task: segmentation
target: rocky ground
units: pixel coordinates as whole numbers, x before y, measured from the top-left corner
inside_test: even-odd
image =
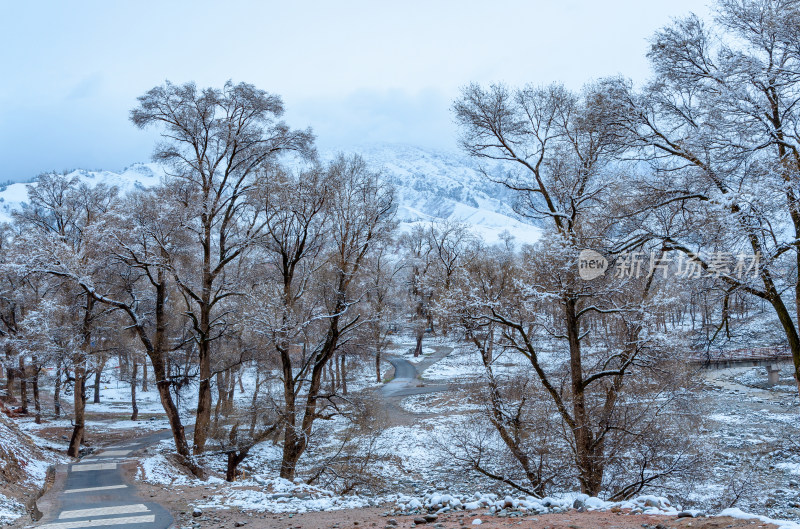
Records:
[[[237,510],[208,510],[195,513],[182,496],[159,493],[159,499],[175,513],[176,527],[209,528],[223,528],[244,527],[248,529],[357,529],[362,528],[409,529],[415,527],[437,529],[458,529],[467,527],[493,529],[520,527],[526,529],[658,529],[689,527],[703,529],[741,529],[763,528],[776,529],[780,526],[756,520],[745,520],[726,517],[698,518],[636,514],[632,515],[625,512],[573,512],[509,518],[499,518],[475,512],[456,512],[438,515],[428,521],[422,515],[406,516],[385,516],[386,507],[377,507],[292,514],[288,513],[275,514],[250,512]]]

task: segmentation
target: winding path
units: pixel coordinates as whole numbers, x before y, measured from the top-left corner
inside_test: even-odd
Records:
[[[165,529],[172,524],[173,518],[167,510],[155,502],[145,502],[137,495],[135,486],[125,481],[123,463],[136,460],[136,452],[161,440],[170,437],[171,433],[162,431],[124,443],[104,448],[97,453],[82,458],[79,462],[67,465],[65,469],[59,468],[60,475],[54,488],[39,500],[40,508],[50,512],[36,525],[41,529],[113,528],[118,529]]]
[[[440,346],[433,347],[436,352],[423,360],[417,365],[397,356],[387,356],[387,361],[391,363],[395,370],[394,378],[379,389],[380,394],[387,398],[392,397],[402,397],[419,394],[449,390],[448,384],[433,384],[429,385],[418,379],[418,375],[434,363],[442,359],[452,351],[452,347]]]

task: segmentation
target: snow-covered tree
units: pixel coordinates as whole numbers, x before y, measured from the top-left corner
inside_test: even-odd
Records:
[[[800,187],[800,137],[798,133],[800,92],[800,4],[790,0],[722,0],[717,3],[714,22],[707,24],[694,14],[677,20],[654,35],[648,56],[655,71],[655,79],[639,92],[620,79],[606,82],[609,107],[616,111],[618,123],[625,128],[626,141],[653,169],[631,194],[648,195],[650,216],[642,220],[640,235],[663,241],[663,248],[699,263],[703,275],[713,275],[729,294],[746,293],[770,303],[778,319],[794,359],[796,379],[800,380],[800,279]],[[745,274],[736,268],[739,258],[747,258]],[[726,263],[716,258],[722,251],[729,256]]]
[[[44,174],[39,176],[35,185],[28,186],[29,203],[15,214],[15,222],[22,228],[16,240],[14,254],[18,264],[29,273],[50,275],[66,279],[83,278],[84,282],[102,282],[106,277],[107,269],[103,257],[108,240],[106,231],[107,223],[118,204],[117,189],[101,183],[93,187],[59,174]],[[89,363],[94,347],[95,320],[98,316],[95,296],[84,287],[81,326],[82,343],[80,347],[73,350],[72,362],[74,378],[74,426],[68,453],[75,458],[79,453],[85,430],[85,394]]]
[[[200,454],[204,449],[212,408],[212,344],[222,336],[225,325],[224,313],[218,306],[224,299],[236,293],[236,286],[228,283],[226,272],[261,233],[263,223],[247,199],[260,170],[274,162],[279,154],[290,151],[308,155],[313,154],[313,137],[310,131],[294,131],[279,119],[284,111],[281,98],[245,83],[226,83],[222,89],[208,88],[200,90],[192,83],[177,85],[168,82],[152,89],[139,98],[139,105],[131,111],[131,120],[137,127],[160,126],[165,143],[158,146],[153,158],[168,167],[168,177],[182,193],[173,204],[186,210],[180,214],[186,221],[183,227],[191,234],[181,252],[197,259],[200,266],[173,267],[172,271],[186,301],[186,311],[193,325],[200,370],[199,394],[194,433],[193,451]]]
[[[530,363],[534,379],[562,424],[571,455],[573,474],[583,492],[595,496],[605,491],[612,497],[625,498],[681,464],[680,457],[647,472],[618,474],[618,468],[652,468],[653,459],[643,460],[623,453],[633,438],[642,442],[657,425],[644,411],[654,409],[646,403],[663,396],[653,367],[668,349],[650,338],[649,317],[657,284],[649,273],[611,273],[588,281],[579,274],[579,252],[590,248],[610,258],[625,251],[649,249],[624,237],[627,218],[615,216],[620,180],[626,178],[625,167],[612,163],[620,149],[618,124],[605,111],[602,91],[592,85],[577,95],[558,85],[512,89],[497,84],[486,88],[470,84],[453,106],[461,131],[461,145],[479,161],[501,162],[501,167],[485,173],[517,194],[517,212],[539,222],[545,228],[541,242],[523,249],[519,257],[504,256],[466,271],[445,309],[460,318],[461,325],[483,357],[490,386],[489,397],[490,420],[524,471],[527,491],[540,495],[552,477],[541,474],[541,464],[522,449],[519,411],[512,413],[509,400],[491,367],[500,352],[520,354]]]

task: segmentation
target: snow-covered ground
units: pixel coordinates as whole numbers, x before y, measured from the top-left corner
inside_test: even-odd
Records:
[[[381,386],[376,380],[375,363],[373,358],[365,359],[358,358],[354,359],[349,359],[348,368],[347,384],[349,393],[363,391]],[[393,367],[384,357],[381,362],[381,373],[382,377]]]
[[[480,354],[474,347],[465,346],[458,347],[445,358],[429,367],[422,374],[423,377],[431,379],[437,379],[459,381],[471,380],[481,376],[484,372],[484,368]]]
[[[484,375],[485,369],[481,355],[471,344],[455,343],[453,351],[446,357],[427,368],[422,374],[423,378],[435,380],[450,380],[458,382],[468,382],[477,380]],[[518,373],[532,369],[529,361],[523,355],[499,352],[492,361],[492,368],[495,375],[500,375]],[[548,361],[551,356],[543,354],[542,358]]]
[[[66,457],[48,448],[55,448],[49,443],[42,439],[31,438],[26,435],[17,423],[0,413],[0,525],[11,522],[26,513],[25,507],[20,501],[23,491],[37,490],[43,487],[49,466],[66,461]]]
[[[406,350],[400,355],[396,355],[401,357],[411,363],[416,364],[424,361],[428,358],[435,353],[435,349],[428,347],[423,347],[421,355],[414,357],[414,351],[415,347],[410,344],[400,344],[401,350]]]
[[[453,390],[453,391],[442,393],[427,393],[406,397],[401,401],[400,406],[405,410],[412,413],[421,414],[443,414],[456,412],[461,413],[478,411],[484,409],[483,405],[472,401],[474,396],[464,391]]]
[[[21,503],[0,493],[0,525],[5,524],[9,524],[11,523],[25,514],[25,506]]]
[[[484,408],[479,401],[482,361],[473,349],[448,339],[426,337],[422,364],[439,359],[424,371],[423,378],[457,382],[450,391],[409,396],[398,400],[396,408],[379,406],[372,389],[376,386],[373,361],[353,357],[348,364],[351,401],[371,404],[365,415],[350,414],[317,421],[311,446],[301,461],[299,475],[304,479],[322,470],[321,477],[309,486],[277,480],[281,454],[280,442],[267,441],[254,448],[241,467],[245,475],[234,484],[223,483],[225,456],[212,450],[201,460],[215,475],[208,481],[199,481],[171,461],[172,441],[167,440],[153,448],[142,462],[139,478],[165,488],[202,487],[207,498],[196,502],[197,507],[241,508],[259,511],[290,512],[357,507],[392,502],[408,511],[414,501],[424,504],[437,494],[451,496],[464,504],[479,502],[480,509],[491,510],[490,494],[495,494],[494,503],[511,495],[518,507],[527,501],[530,511],[540,509],[511,490],[475,473],[452,456],[458,435],[475,430]],[[800,520],[800,444],[796,443],[800,429],[799,402],[792,385],[790,365],[783,369],[781,386],[766,386],[765,368],[739,368],[701,372],[707,384],[699,390],[707,419],[700,429],[685,434],[702,438],[707,447],[707,476],[688,487],[678,475],[653,493],[667,495],[674,503],[670,509],[694,509],[714,513],[726,508],[734,495],[738,495],[734,508],[776,519]],[[158,429],[167,427],[155,389],[138,393],[140,413],[156,416],[156,420],[128,421],[130,385],[111,376],[101,385],[103,403],[89,405],[89,433],[125,429]],[[63,451],[67,442],[48,441],[39,434],[44,427],[70,427],[68,417],[36,425],[31,418],[16,421],[38,446]],[[509,374],[530,368],[524,358],[504,353],[495,359],[496,373]],[[243,406],[254,384],[255,372],[246,365],[241,374],[245,391],[235,390]],[[388,354],[407,354],[413,341],[407,336],[397,336],[395,346]],[[0,511],[13,518],[21,511],[12,499],[0,497]],[[552,501],[552,507],[577,497],[566,493]],[[91,416],[117,415],[115,420],[91,420]],[[340,493],[349,478],[355,484],[347,494]],[[396,421],[398,411],[417,419]],[[441,358],[444,347],[455,350]],[[192,410],[184,408],[188,425]],[[325,469],[335,469],[337,479]]]

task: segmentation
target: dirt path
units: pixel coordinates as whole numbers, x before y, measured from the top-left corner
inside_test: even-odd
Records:
[[[400,404],[403,399],[409,396],[427,393],[446,391],[451,388],[447,383],[427,384],[419,377],[427,368],[449,355],[453,348],[448,346],[430,346],[435,352],[416,364],[410,362],[398,356],[387,356],[387,360],[393,365],[393,369],[389,374],[390,381],[377,389],[375,393],[381,398],[375,400],[383,403],[383,408],[388,422],[387,426],[406,426],[411,425],[424,418],[433,417],[435,413],[415,413],[405,410]],[[407,348],[406,344],[402,344],[397,348]]]

